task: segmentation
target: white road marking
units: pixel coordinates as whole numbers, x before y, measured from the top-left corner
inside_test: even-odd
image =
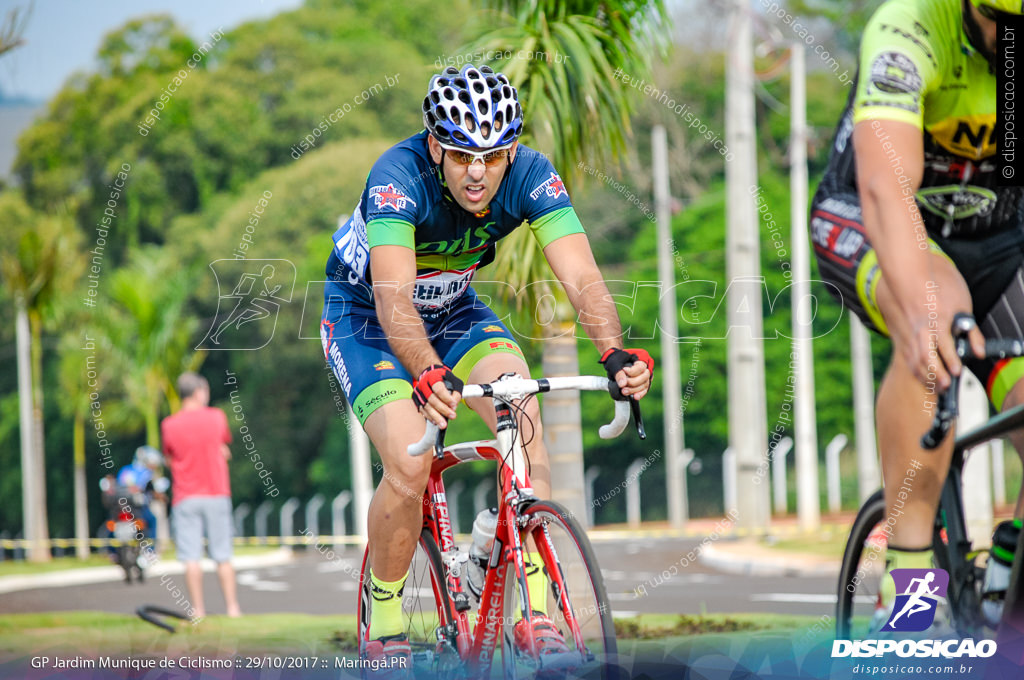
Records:
[[[803,603],[818,604],[835,604],[837,599],[835,594],[790,593],[764,593],[751,595],[750,600],[757,602]]]
[[[254,571],[244,571],[237,574],[236,578],[238,585],[243,585],[258,591],[283,592],[290,590],[290,584],[286,582],[276,581],[267,581],[260,579],[259,575]]]

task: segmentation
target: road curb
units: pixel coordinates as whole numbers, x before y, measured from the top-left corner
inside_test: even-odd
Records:
[[[756,554],[742,554],[710,544],[700,553],[699,560],[704,565],[726,573],[759,577],[837,577],[840,569],[840,562],[806,562],[807,555],[797,554],[780,554],[776,555]]]
[[[104,566],[64,570],[38,574],[30,574],[0,577],[0,594],[23,590],[83,585],[124,580],[124,572],[119,565]],[[291,551],[283,549],[260,555],[247,555],[232,558],[231,562],[236,571],[271,566],[288,563],[293,559]],[[147,569],[147,579],[168,575],[184,574],[184,564],[178,560],[159,561]],[[216,562],[204,558],[201,563],[204,572],[212,572],[216,570]]]

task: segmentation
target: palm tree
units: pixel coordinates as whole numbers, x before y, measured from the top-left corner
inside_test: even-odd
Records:
[[[191,287],[192,274],[181,269],[179,263],[155,245],[133,250],[129,263],[112,274],[109,295],[110,303],[97,330],[106,360],[118,369],[118,385],[124,397],[112,413],[112,420],[127,428],[145,426],[147,445],[160,448],[159,418],[165,402],[173,412],[180,403],[173,383],[181,372],[195,369],[205,356],[204,352],[195,352],[190,341],[199,321],[186,313],[186,303]]]
[[[31,3],[26,10],[16,7],[10,10],[0,26],[0,55],[1,55],[24,44],[22,37],[32,10]]]
[[[81,273],[84,261],[79,244],[82,238],[68,217],[40,213],[29,207],[19,193],[5,191],[0,197],[0,276],[14,299],[17,339],[17,356],[19,388],[24,537],[31,542],[28,553],[30,561],[48,561],[50,556],[46,542],[49,538],[45,480],[45,454],[43,424],[42,350],[41,338],[44,322],[52,320],[55,302],[68,292]]]
[[[664,46],[667,35],[667,16],[663,0],[614,0],[491,0],[487,25],[495,26],[462,52],[517,56],[511,60],[494,60],[490,65],[506,74],[518,90],[526,119],[524,143],[549,152],[567,187],[584,175],[576,163],[608,165],[621,156],[631,133],[629,120],[639,93],[620,80],[623,75],[639,80],[650,78],[650,55]],[[548,437],[553,497],[585,522],[584,481],[579,397],[562,393],[544,399],[543,418],[547,432],[559,430],[558,438]],[[516,305],[547,309],[538,316],[556,320],[544,326],[543,369],[545,375],[577,375],[579,371],[573,312],[561,290],[543,284],[529,286],[529,300],[517,296]],[[520,290],[532,282],[551,282],[553,275],[529,230],[519,228],[501,242],[495,264],[496,277]],[[529,58],[517,58],[522,50]]]
[[[60,402],[61,410],[73,419],[74,513],[74,521],[77,557],[85,560],[89,554],[88,540],[90,533],[88,517],[87,488],[85,465],[86,453],[86,421],[90,412],[90,394],[94,391],[98,392],[106,381],[102,370],[94,370],[94,366],[102,369],[103,365],[89,360],[90,356],[82,352],[91,341],[95,347],[95,338],[91,336],[89,340],[85,340],[80,332],[68,332],[60,341],[60,355],[59,378],[61,391],[64,397]],[[89,386],[91,370],[98,375],[93,386]],[[81,328],[81,324],[71,322],[68,327]]]

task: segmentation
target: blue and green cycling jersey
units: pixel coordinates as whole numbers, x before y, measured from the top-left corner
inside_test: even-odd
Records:
[[[440,171],[429,155],[426,130],[393,146],[378,159],[369,174],[358,205],[333,235],[334,247],[327,263],[327,300],[335,293],[357,304],[373,305],[371,294],[372,275],[369,264],[369,249],[379,245],[399,245],[415,250],[417,278],[413,293],[413,303],[424,318],[439,315],[468,290],[476,270],[493,260],[496,242],[526,222],[542,248],[564,235],[584,232],[561,179],[544,155],[521,144],[493,199],[484,211],[474,214],[461,208],[443,186]]]

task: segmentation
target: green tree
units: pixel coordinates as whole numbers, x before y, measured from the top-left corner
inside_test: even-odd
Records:
[[[76,550],[78,558],[84,559],[89,555],[88,540],[90,532],[90,524],[88,518],[88,499],[86,469],[86,423],[90,413],[90,394],[101,390],[108,378],[108,371],[102,370],[105,364],[89,362],[82,351],[84,343],[88,342],[80,331],[72,331],[65,334],[60,340],[59,386],[64,398],[58,401],[63,414],[73,420],[72,449],[74,497],[74,528],[77,541]],[[82,319],[69,315],[69,327],[79,326],[76,322]],[[90,378],[90,373],[96,377]]]
[[[131,428],[141,424],[145,429],[147,445],[160,448],[159,422],[161,414],[178,409],[179,401],[174,385],[176,378],[185,370],[194,370],[203,359],[204,353],[193,350],[192,340],[199,321],[187,312],[186,305],[193,277],[189,271],[159,248],[151,246],[133,251],[129,264],[112,273],[109,295],[98,323],[100,337],[106,351],[101,360],[107,364],[104,369],[115,373],[114,381],[122,396],[120,406],[122,426]]]
[[[81,272],[83,260],[80,254],[80,237],[66,217],[41,213],[31,209],[17,192],[3,192],[0,197],[0,275],[14,302],[17,333],[17,360],[19,379],[19,398],[21,406],[22,479],[24,537],[31,541],[29,556],[34,561],[49,560],[49,548],[43,543],[49,537],[45,481],[45,452],[43,418],[43,348],[41,338],[44,326],[52,317],[55,303]]]
[[[484,17],[491,28],[466,48],[465,52],[516,56],[512,61],[493,60],[490,65],[505,73],[518,89],[526,120],[524,141],[550,153],[553,163],[569,185],[583,173],[576,163],[612,160],[624,151],[630,130],[629,114],[636,109],[636,92],[618,80],[621,74],[642,79],[650,74],[650,54],[664,44],[663,33],[667,20],[663,1],[625,2],[499,0],[488,3]],[[568,430],[567,434],[550,440],[552,457],[569,458],[568,464],[552,465],[552,495],[580,517],[584,516],[582,442],[579,399],[561,396],[545,400],[544,419],[548,426]],[[528,302],[530,310],[542,304],[541,318],[554,318],[544,327],[543,370],[548,375],[579,374],[574,322],[565,295],[544,284],[531,286],[529,300],[517,298],[517,303]],[[518,290],[531,283],[552,281],[551,271],[527,229],[519,229],[503,241],[497,253],[495,275]]]

